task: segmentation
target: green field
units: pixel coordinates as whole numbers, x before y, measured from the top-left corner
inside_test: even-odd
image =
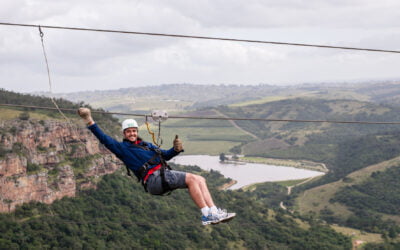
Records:
[[[246,134],[242,131],[234,127],[228,122],[222,125],[221,124],[217,125],[210,122],[202,122],[196,121],[191,124],[186,124],[185,121],[180,122],[172,121],[173,122],[168,121],[162,124],[161,131],[161,136],[163,140],[162,148],[167,148],[171,147],[175,135],[179,135],[179,137],[183,142],[185,150],[185,154],[201,154],[218,155],[221,153],[228,153],[231,148],[244,142],[252,140],[252,137]],[[140,128],[140,136],[147,141],[152,141],[151,135],[147,131],[146,126],[142,125]],[[158,126],[151,123],[151,130],[156,133],[156,138],[158,133]]]
[[[252,100],[244,102],[236,103],[229,105],[231,107],[238,107],[251,105],[258,104],[262,104],[266,103],[271,102],[282,100],[284,100],[289,98],[291,97],[285,96],[270,96],[260,99]]]
[[[309,169],[317,171],[327,172],[328,171],[325,166],[325,165],[321,163],[317,163],[310,161],[301,160],[279,159],[272,158],[256,157],[241,157],[240,160],[242,161],[256,163],[260,163],[279,166],[286,166],[298,168]]]
[[[122,112],[131,112],[135,110],[141,110],[151,112],[151,110],[168,110],[168,112],[179,111],[183,110],[184,108],[193,104],[192,102],[184,101],[160,99],[160,97],[158,96],[151,97],[151,96],[143,98],[144,97],[121,97],[110,97],[91,102],[91,105],[96,108],[102,108],[114,110]]]

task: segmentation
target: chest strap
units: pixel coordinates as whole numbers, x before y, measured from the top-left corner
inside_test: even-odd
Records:
[[[150,148],[146,145],[142,146],[137,144],[132,144],[132,146],[138,147],[143,149],[144,150],[150,150],[155,152],[155,153],[152,158],[150,158],[147,162],[142,165],[138,171],[138,175],[136,176],[138,180],[138,182],[141,182],[146,192],[148,192],[147,189],[146,184],[144,180],[148,173],[151,168],[151,166],[161,164],[160,170],[159,168],[162,183],[163,193],[163,194],[169,192],[168,194],[170,194],[172,190],[165,178],[165,170],[167,169],[171,170],[171,167],[170,167],[162,156],[162,151],[158,148]],[[130,169],[125,165],[126,166],[127,174],[128,176],[132,176]],[[155,160],[159,157],[159,161]]]

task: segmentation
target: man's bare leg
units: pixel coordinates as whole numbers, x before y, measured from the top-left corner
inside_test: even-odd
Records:
[[[203,177],[198,175],[187,173],[186,176],[186,180],[185,180],[189,190],[189,194],[195,203],[200,209],[203,215],[202,218],[202,224],[205,225],[213,224],[217,224],[224,221],[227,221],[235,217],[236,213],[227,213],[226,210],[220,210],[215,206],[207,186],[206,181]]]
[[[207,206],[211,208],[211,207],[215,206],[215,205],[212,198],[208,188],[207,185],[205,178],[201,176],[199,176],[200,178],[200,188],[202,192],[204,200],[205,200]]]
[[[215,205],[214,204],[206,183],[205,179],[201,176],[188,173],[186,175],[186,180],[185,180],[189,190],[189,193],[191,197],[195,203],[199,208],[207,207],[211,207]]]

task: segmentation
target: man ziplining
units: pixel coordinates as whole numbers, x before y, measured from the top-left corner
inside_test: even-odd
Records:
[[[124,140],[120,142],[105,134],[93,120],[90,109],[86,108],[79,108],[78,113],[87,125],[89,130],[97,137],[102,144],[119,158],[125,165],[128,171],[131,170],[142,183],[146,191],[153,195],[161,195],[176,189],[187,188],[191,197],[196,205],[200,208],[202,214],[201,219],[203,225],[215,224],[232,219],[237,214],[233,213],[228,213],[225,209],[217,208],[214,203],[208,188],[204,177],[190,173],[171,170],[166,162],[183,151],[183,146],[181,141],[177,135],[173,142],[173,147],[168,150],[163,150],[148,142],[143,141],[138,135],[138,123],[133,119],[127,119],[122,122],[122,128]]]

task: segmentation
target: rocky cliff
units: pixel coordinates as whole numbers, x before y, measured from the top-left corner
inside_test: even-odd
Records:
[[[0,212],[9,212],[14,210],[16,206],[26,202],[35,201],[50,203],[65,196],[72,197],[76,195],[77,191],[88,188],[95,188],[96,183],[100,176],[114,172],[120,167],[120,162],[107,150],[97,140],[85,127],[73,126],[67,123],[53,120],[23,120],[18,119],[0,122]]]

